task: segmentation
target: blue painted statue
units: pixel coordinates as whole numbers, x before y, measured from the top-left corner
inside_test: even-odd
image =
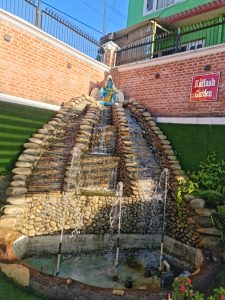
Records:
[[[100,99],[103,99],[103,101],[99,101],[104,105],[109,106],[111,106],[115,103],[116,99],[116,94],[117,92],[114,86],[111,76],[109,74],[109,76],[106,83],[105,87],[102,87],[100,90]]]

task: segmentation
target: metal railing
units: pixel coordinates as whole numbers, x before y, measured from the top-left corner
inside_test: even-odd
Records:
[[[75,24],[76,19],[66,14],[64,14],[60,11],[44,2],[39,0],[0,0],[0,8],[9,12],[23,19],[47,33],[67,44],[87,55],[93,58],[98,58],[98,52],[100,48],[99,42],[89,34],[82,30]]]
[[[220,17],[220,18],[206,21],[208,22],[196,24],[182,29],[175,32],[167,33],[164,32],[156,35],[151,35],[143,41],[134,42],[124,47],[119,48],[116,52],[116,66],[120,65],[139,61],[148,60],[177,53],[188,51],[223,43],[225,42],[225,17]]]

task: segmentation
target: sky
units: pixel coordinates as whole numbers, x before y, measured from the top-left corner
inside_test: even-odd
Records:
[[[101,32],[103,31],[104,0],[43,0],[44,2],[58,9],[92,27]],[[128,0],[106,0],[107,7],[106,10],[106,33],[114,32],[124,28],[126,28],[128,8]],[[73,21],[76,26],[88,33],[97,39],[99,39],[103,34],[95,31],[79,23],[80,22]]]

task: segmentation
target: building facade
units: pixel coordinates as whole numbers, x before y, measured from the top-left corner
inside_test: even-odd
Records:
[[[117,53],[117,65],[169,55],[180,52],[195,50],[214,45],[225,43],[225,0],[133,0],[129,0],[127,28],[118,32],[108,35],[108,39],[115,42],[119,47]]]

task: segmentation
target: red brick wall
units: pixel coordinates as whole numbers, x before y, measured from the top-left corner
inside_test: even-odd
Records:
[[[127,97],[135,98],[157,116],[218,116],[225,115],[225,52],[220,52],[220,53],[188,59],[157,65],[136,69],[132,69],[124,71],[119,69],[113,69],[111,72],[117,87],[123,91]],[[214,102],[200,102],[196,103],[190,102],[191,83],[193,75],[212,73],[221,72],[220,84],[218,94],[218,101]],[[203,68],[207,64],[211,64],[211,70],[205,72]],[[160,74],[160,78],[156,79],[155,76],[156,72]],[[178,54],[185,56],[185,54]]]
[[[80,95],[84,93],[88,94],[91,89],[95,86],[98,81],[102,81],[106,77],[105,70],[99,66],[81,59],[59,47],[53,43],[44,40],[40,37],[37,37],[28,31],[1,19],[0,24],[0,92],[11,95],[44,102],[59,104],[64,101],[68,101],[72,97]],[[12,36],[11,43],[4,40],[5,34]],[[73,68],[66,67],[69,62]]]

